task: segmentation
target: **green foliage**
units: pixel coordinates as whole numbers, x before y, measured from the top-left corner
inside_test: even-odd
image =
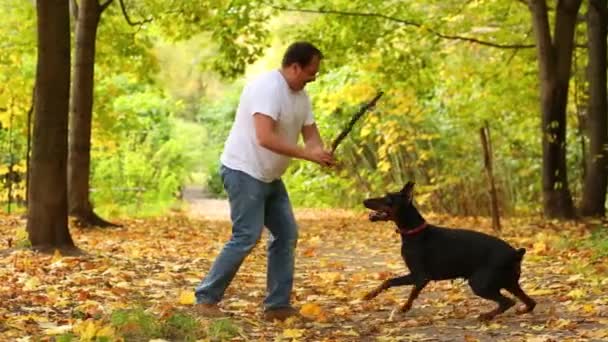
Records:
[[[26,129],[27,113],[31,106],[33,81],[35,73],[35,49],[36,45],[33,34],[35,30],[35,16],[34,7],[28,2],[9,0],[0,4],[0,11],[5,19],[0,22],[0,30],[3,38],[0,44],[0,178],[1,182],[0,193],[1,202],[8,201],[9,185],[12,189],[12,203],[23,201],[25,197],[26,143],[26,137],[24,133]]]
[[[109,126],[103,128],[100,136],[111,135],[110,144],[105,144],[94,135],[95,148],[92,152],[92,176],[93,200],[100,205],[100,209],[114,215],[124,213],[141,215],[163,206],[168,207],[176,196],[201,157],[204,135],[199,127],[174,118],[174,112],[179,109],[179,105],[166,97],[162,93],[147,86],[139,86],[118,76],[111,85],[102,84],[102,86],[112,87],[114,92],[122,95],[114,96],[112,110],[105,115],[117,118],[113,121],[104,122]]]
[[[183,313],[176,312],[172,314],[166,319],[164,320],[162,328],[162,335],[172,341],[196,341],[198,336],[202,335],[203,331],[200,325],[194,317]]]
[[[204,171],[205,175],[205,182],[209,193],[217,197],[221,197],[225,196],[223,185],[219,175],[219,170],[220,164],[219,159],[226,138],[232,125],[238,104],[239,93],[240,89],[233,87],[219,100],[207,103],[201,106],[201,109],[197,116],[197,121],[207,129],[208,134],[208,138],[206,142],[205,153],[202,160],[202,165],[206,166]]]
[[[327,14],[309,17],[307,24],[299,26],[285,41],[299,37],[310,37],[319,42],[326,57],[323,69],[330,68],[310,89],[317,112],[317,121],[327,142],[331,141],[356,110],[358,104],[371,98],[378,89],[386,92],[374,111],[361,120],[335,156],[344,164],[339,172],[327,173],[305,163],[298,163],[289,171],[291,195],[295,202],[316,205],[358,206],[364,197],[400,188],[406,180],[416,180],[419,203],[428,209],[459,214],[489,214],[490,208],[479,130],[487,120],[491,129],[494,157],[494,173],[497,180],[502,211],[506,213],[536,210],[540,203],[540,142],[535,50],[515,50],[490,48],[451,39],[439,39],[437,31],[451,36],[472,37],[494,43],[505,44],[526,42],[529,14],[525,6],[495,1],[454,5],[443,2],[398,5],[356,1],[333,1],[329,3],[293,3],[286,6],[365,13],[380,13],[396,19]],[[576,175],[579,168],[573,165],[572,174]],[[428,8],[434,8],[433,15],[428,14]],[[578,151],[570,149],[576,159]],[[574,141],[576,134],[571,134],[570,142]],[[333,195],[327,196],[327,187]]]
[[[126,3],[132,20],[154,19],[136,27],[127,24],[116,2],[103,13],[98,33],[96,61],[91,183],[93,202],[105,215],[133,214],[144,215],[170,207],[181,187],[189,183],[205,183],[210,193],[220,197],[224,192],[218,173],[219,159],[244,83],[238,76],[276,64],[285,46],[295,40],[306,39],[318,45],[325,55],[318,81],[307,88],[313,100],[317,123],[326,142],[330,144],[362,102],[367,101],[380,89],[386,92],[376,107],[360,121],[335,154],[343,167],[329,171],[306,162],[294,162],[285,178],[295,205],[359,207],[362,198],[400,187],[407,180],[417,181],[417,201],[427,209],[457,214],[488,215],[490,208],[479,130],[487,121],[491,130],[495,174],[502,213],[536,213],[541,205],[541,144],[536,52],[535,48],[505,49],[486,45],[533,44],[529,10],[523,3],[494,0],[457,3],[434,0],[426,3],[352,0],[310,1],[275,1],[271,5],[332,12],[320,14],[278,10],[262,0],[177,1],[150,0]],[[14,188],[13,199],[25,197],[26,123],[36,65],[35,10],[30,2],[10,0],[0,6],[4,20],[0,24],[4,39],[0,44],[0,177],[6,175],[10,165],[22,179]],[[581,95],[569,109],[567,144],[571,189],[576,198],[581,193],[582,159],[578,117],[586,99]],[[575,90],[585,92],[584,72],[585,52],[576,50]],[[578,25],[577,37],[585,39],[584,25]],[[7,198],[7,182],[0,190],[0,198]],[[470,37],[488,44],[472,43]]]
[[[67,342],[78,341],[77,337],[73,334],[69,333],[65,334],[63,334],[56,337],[55,340],[57,342]]]
[[[195,341],[205,336],[209,337],[213,340],[224,340],[232,338],[238,334],[239,328],[227,319],[214,321],[205,329],[197,320],[194,316],[183,312],[175,311],[163,318],[159,318],[152,314],[141,308],[132,308],[114,311],[111,315],[110,322],[121,337],[128,341],[135,340],[146,340],[156,338],[160,338],[167,339],[171,341]]]
[[[161,332],[162,330],[161,324],[156,317],[140,308],[130,309],[118,310],[112,313],[110,320],[111,323],[124,338],[128,340],[137,340],[148,339],[162,336]]]
[[[222,341],[229,340],[235,337],[239,334],[239,328],[229,319],[220,319],[212,322],[208,329],[208,335],[213,341],[218,340]]]
[[[597,262],[601,262],[608,257],[608,227],[604,224],[598,224],[591,232],[590,236],[587,238],[576,240],[564,240],[562,248],[575,248],[590,249],[594,251],[594,254],[592,256],[592,261]]]
[[[17,229],[15,233],[14,243],[15,247],[20,248],[28,248],[32,246],[28,236],[27,229],[26,231],[25,227],[20,227],[22,228]]]

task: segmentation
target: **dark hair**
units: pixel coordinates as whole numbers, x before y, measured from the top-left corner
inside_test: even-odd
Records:
[[[294,63],[296,63],[303,67],[308,65],[310,63],[314,56],[318,56],[321,60],[323,57],[321,51],[312,44],[308,42],[300,41],[291,44],[287,49],[283,57],[282,62],[282,66],[286,67]]]

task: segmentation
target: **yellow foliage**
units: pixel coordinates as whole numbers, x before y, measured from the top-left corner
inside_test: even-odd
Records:
[[[93,341],[99,337],[103,337],[107,338],[112,341],[116,340],[116,335],[115,331],[112,327],[108,325],[103,325],[102,321],[97,321],[89,319],[74,325],[73,332],[79,336],[80,341]]]
[[[297,338],[302,337],[304,333],[304,329],[285,329],[282,334],[284,338]]]
[[[179,299],[179,303],[183,305],[193,305],[195,302],[195,295],[193,291],[182,291],[180,294]]]

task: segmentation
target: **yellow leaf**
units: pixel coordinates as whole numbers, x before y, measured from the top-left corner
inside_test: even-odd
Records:
[[[195,295],[193,291],[182,291],[180,294],[179,299],[179,303],[183,305],[193,305],[195,302]]]
[[[108,325],[103,327],[96,332],[96,336],[99,337],[105,337],[109,338],[110,341],[115,340],[115,333],[114,328]]]
[[[327,313],[318,305],[314,303],[308,303],[304,305],[301,307],[300,312],[303,316],[320,322],[327,321]]]
[[[321,272],[323,273],[319,273],[319,277],[326,282],[330,283],[334,283],[338,281],[343,279],[343,277],[341,273],[337,272]]]
[[[48,322],[42,322],[44,323],[39,323],[39,325],[43,330],[45,335],[59,335],[64,334],[72,330],[72,325],[63,325],[59,326],[54,323]]]
[[[87,320],[76,325],[73,330],[79,337],[81,341],[90,341],[94,339],[96,335],[98,328],[95,322],[91,320]]]
[[[579,299],[585,297],[586,295],[585,291],[580,289],[576,289],[571,291],[566,295],[574,299]]]
[[[347,330],[347,331],[343,333],[343,335],[348,336],[355,336],[357,337],[361,335],[356,331],[352,329],[351,329]]]
[[[360,137],[363,138],[367,137],[372,131],[368,126],[363,126],[360,132]]]
[[[541,241],[540,241],[533,244],[533,252],[536,254],[542,254],[546,252],[547,250],[547,246],[545,242]]]
[[[549,295],[554,293],[554,291],[550,289],[536,289],[529,292],[529,295],[534,296],[534,295],[538,296]]]
[[[283,337],[288,338],[298,338],[304,335],[304,330],[302,329],[285,329],[283,332]]]
[[[321,314],[322,310],[320,306],[314,303],[306,303],[308,304],[304,304],[300,310],[300,313],[305,316],[313,318]]]
[[[55,249],[54,254],[51,260],[51,263],[55,263],[61,261],[62,257],[62,256],[59,250],[57,249]]]
[[[15,239],[18,241],[24,240],[28,240],[29,236],[25,227],[21,227],[16,230]]]
[[[587,305],[583,305],[583,311],[590,314],[596,312],[596,309],[594,305],[592,304],[585,304]]]
[[[26,281],[22,290],[29,291],[37,289],[40,284],[40,280],[37,277],[33,276]]]

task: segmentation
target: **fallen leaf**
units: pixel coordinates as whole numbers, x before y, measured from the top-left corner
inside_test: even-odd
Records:
[[[303,336],[304,332],[304,330],[302,329],[284,329],[282,335],[285,338],[298,338]]]
[[[183,291],[180,293],[179,300],[179,304],[186,305],[192,305],[194,304],[196,300],[194,291]]]

